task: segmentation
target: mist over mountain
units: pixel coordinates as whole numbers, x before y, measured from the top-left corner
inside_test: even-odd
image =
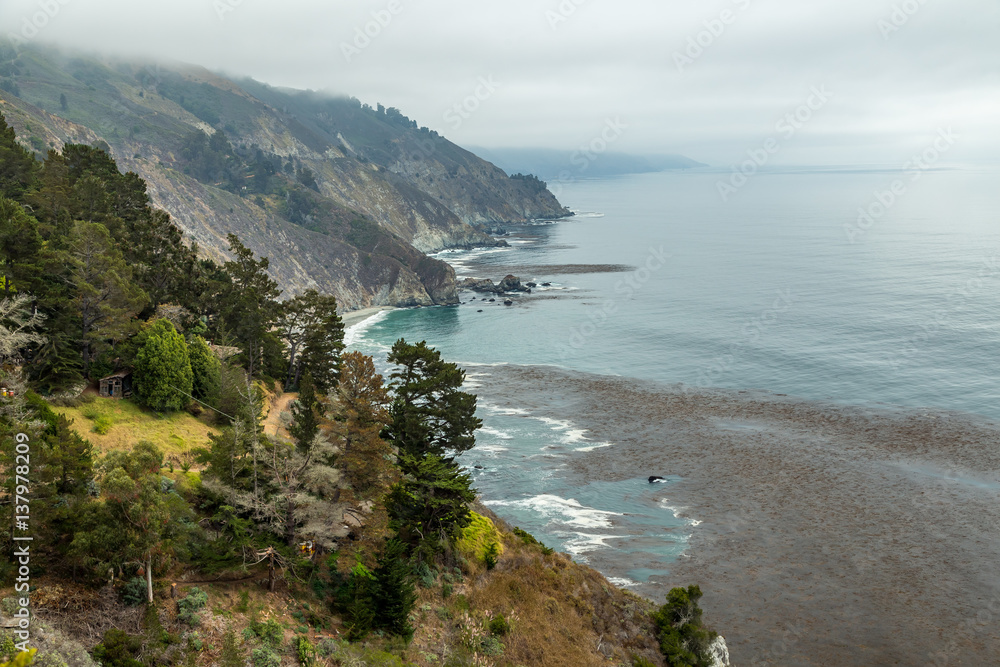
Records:
[[[534,175],[545,181],[565,180],[570,177],[596,177],[655,172],[703,167],[707,165],[681,155],[671,154],[656,154],[646,155],[615,152],[593,152],[586,148],[567,151],[543,148],[490,148],[469,146],[469,150],[493,163],[509,174],[521,173]]]
[[[235,233],[258,255],[270,257],[272,273],[289,295],[313,288],[334,294],[347,309],[376,305],[425,305],[456,302],[453,269],[423,254],[448,248],[502,245],[483,231],[494,225],[569,214],[548,190],[524,179],[512,179],[501,170],[410,119],[397,109],[363,104],[357,99],[275,87],[246,78],[234,79],[191,65],[67,53],[37,44],[18,49],[10,45],[0,48],[0,110],[23,143],[40,157],[71,142],[105,147],[123,169],[135,172],[148,183],[153,204],[168,211],[203,255],[222,260],[227,252],[226,234]]]

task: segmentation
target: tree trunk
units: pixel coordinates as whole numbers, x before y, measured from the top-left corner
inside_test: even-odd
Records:
[[[289,547],[295,546],[295,508],[294,501],[289,497],[286,512],[286,523],[285,528],[286,538],[286,542]]]
[[[153,599],[152,574],[151,554],[147,554],[146,567],[147,599],[149,604],[153,604]]]

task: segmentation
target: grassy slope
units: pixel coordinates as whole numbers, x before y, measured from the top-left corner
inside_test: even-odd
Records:
[[[154,443],[163,450],[167,461],[173,460],[179,465],[183,456],[193,448],[210,444],[207,436],[219,432],[203,418],[196,418],[185,412],[162,414],[143,408],[130,401],[98,397],[92,402],[76,407],[53,407],[54,411],[74,421],[73,429],[93,444],[96,450],[102,453],[117,449],[127,450],[136,442],[144,440]],[[98,417],[109,418],[112,424],[110,429],[104,436],[92,430]]]
[[[486,625],[500,613],[511,621],[511,632],[498,638],[504,647],[502,655],[480,656],[484,665],[543,665],[547,666],[630,665],[636,654],[661,665],[649,615],[653,603],[611,585],[600,573],[559,553],[545,554],[539,546],[525,543],[504,522],[481,505],[475,511],[490,517],[501,533],[504,549],[493,571],[474,556],[466,562],[461,575],[436,573],[433,584],[418,589],[419,598],[411,618],[417,633],[409,646],[375,638],[361,646],[333,642],[345,634],[341,619],[330,612],[325,601],[317,599],[306,583],[293,581],[270,594],[252,581],[266,577],[266,570],[253,569],[250,579],[232,583],[197,583],[211,598],[199,633],[206,645],[196,661],[200,665],[218,664],[223,633],[230,626],[239,633],[254,620],[276,619],[286,629],[282,665],[296,665],[291,645],[296,634],[307,634],[316,646],[325,642],[332,653],[320,659],[319,665],[360,664],[465,665],[471,654],[468,646],[489,636]],[[214,427],[184,412],[160,415],[125,400],[98,398],[77,408],[53,408],[75,421],[74,428],[103,452],[128,447],[141,438],[156,443],[178,464],[192,447],[207,444]],[[180,598],[199,580],[216,578],[178,570],[163,574],[156,603],[164,627],[179,634],[188,629],[176,621],[176,605],[169,598],[167,582],[178,581]],[[65,582],[51,582],[43,587],[59,591],[50,603],[61,607],[63,596],[76,599],[89,593]],[[277,427],[292,395],[272,397],[271,428]],[[109,417],[113,424],[106,436],[93,433],[94,417]],[[259,644],[241,639],[241,649],[247,654]],[[101,634],[81,637],[90,649]],[[402,662],[381,662],[390,659],[387,649]],[[70,618],[64,619],[70,627],[78,624]],[[128,631],[142,632],[139,623]],[[81,616],[80,627],[90,627]],[[306,624],[303,614],[315,622]]]

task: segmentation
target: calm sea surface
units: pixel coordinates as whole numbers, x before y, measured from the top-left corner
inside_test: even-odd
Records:
[[[1000,172],[984,170],[934,171],[913,178],[898,172],[856,169],[835,171],[803,170],[759,174],[724,203],[716,190],[720,173],[663,173],[566,184],[559,198],[579,215],[556,223],[511,227],[510,248],[440,253],[463,276],[502,278],[508,271],[537,283],[550,282],[509,307],[465,293],[462,306],[395,311],[360,325],[349,333],[350,346],[382,360],[395,339],[425,340],[468,369],[471,389],[492,364],[549,365],[665,383],[745,389],[750,388],[845,403],[943,408],[1000,418]],[[479,412],[485,423],[476,448],[462,456],[483,498],[502,516],[584,561],[598,550],[616,550],[648,560],[650,567],[604,572],[626,585],[667,570],[697,526],[697,519],[678,518],[670,501],[671,479],[651,486],[644,480],[571,484],[560,475],[567,458],[589,448],[614,446],[614,442],[596,442],[570,422],[554,420],[530,406],[481,395]],[[884,209],[876,196],[900,178],[906,192]],[[875,214],[859,224],[859,207]]]

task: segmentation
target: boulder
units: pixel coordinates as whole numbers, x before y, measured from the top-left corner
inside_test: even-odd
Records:
[[[504,305],[507,306],[511,306],[513,305],[513,301],[509,299],[507,299],[504,301]]]
[[[502,280],[497,287],[503,292],[509,292],[522,291],[528,289],[521,285],[520,279],[516,276],[508,274]]]
[[[648,478],[648,482],[650,483],[654,483],[660,481],[665,481],[664,477],[658,476],[649,476]]]

